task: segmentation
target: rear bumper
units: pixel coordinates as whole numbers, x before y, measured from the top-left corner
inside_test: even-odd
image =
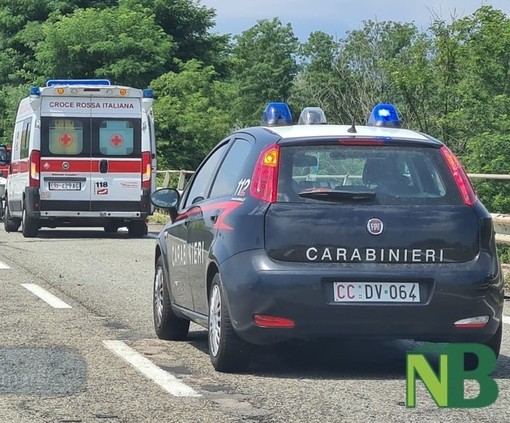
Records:
[[[229,304],[231,320],[238,335],[246,341],[256,344],[270,344],[292,339],[309,339],[325,337],[344,337],[386,339],[411,339],[436,342],[485,342],[495,333],[501,321],[504,297],[503,281],[498,262],[484,252],[468,263],[419,265],[415,264],[302,264],[279,262],[269,259],[263,250],[252,250],[234,256],[221,264],[220,269]],[[336,282],[419,282],[422,301],[414,304],[376,303],[334,303],[332,284]],[[253,319],[254,313],[287,318],[295,321],[295,327],[289,329],[279,328],[261,328],[255,325]],[[454,321],[477,316],[489,316],[489,322],[482,328],[455,328]]]

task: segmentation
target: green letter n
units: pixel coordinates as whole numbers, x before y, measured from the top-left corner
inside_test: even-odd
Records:
[[[439,366],[439,377],[434,372],[424,354],[411,352],[407,356],[406,391],[406,406],[413,409],[416,405],[416,376],[420,377],[423,383],[428,390],[438,407],[448,407],[448,358],[446,354],[439,354],[440,361]]]

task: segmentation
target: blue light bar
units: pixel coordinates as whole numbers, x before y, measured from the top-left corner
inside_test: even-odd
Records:
[[[143,92],[143,98],[154,98],[154,94],[152,89],[144,89]]]
[[[262,116],[262,120],[261,124],[269,126],[277,126],[292,125],[293,120],[291,112],[289,107],[286,103],[282,102],[272,102],[267,105],[264,111]]]
[[[35,96],[39,97],[41,93],[41,91],[39,87],[31,87],[29,93],[30,96]]]
[[[396,108],[394,105],[385,103],[378,103],[373,109],[368,121],[368,126],[389,127],[393,127],[397,128],[401,127],[401,122]]]
[[[76,85],[102,85],[107,86],[111,85],[110,80],[106,79],[70,79],[68,80],[49,80],[45,83],[47,87],[55,86]]]

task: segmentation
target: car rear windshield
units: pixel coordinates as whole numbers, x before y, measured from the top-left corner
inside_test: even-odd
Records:
[[[280,163],[277,202],[306,202],[321,201],[344,202],[364,202],[380,204],[433,204],[456,205],[462,203],[457,187],[439,149],[430,147],[418,147],[391,145],[387,146],[307,145],[282,146],[280,152]]]

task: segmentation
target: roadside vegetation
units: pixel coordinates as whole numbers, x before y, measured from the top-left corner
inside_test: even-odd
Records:
[[[0,6],[0,142],[10,144],[17,103],[27,94],[30,87],[55,78],[108,78],[114,83],[141,88],[152,87],[156,98],[154,109],[157,128],[159,169],[194,169],[213,145],[235,128],[258,124],[264,105],[269,101],[287,101],[296,117],[304,106],[318,106],[324,109],[330,123],[364,124],[375,102],[389,102],[396,104],[406,127],[429,133],[444,142],[459,156],[469,172],[510,174],[509,146],[510,138],[510,16],[490,6],[482,6],[475,13],[447,22],[437,17],[426,30],[419,29],[412,23],[367,21],[338,40],[320,31],[311,33],[304,43],[295,38],[291,25],[276,18],[260,21],[237,36],[213,33],[216,12],[193,0],[3,0]],[[493,213],[510,213],[510,182],[476,180],[475,187],[486,207]]]

